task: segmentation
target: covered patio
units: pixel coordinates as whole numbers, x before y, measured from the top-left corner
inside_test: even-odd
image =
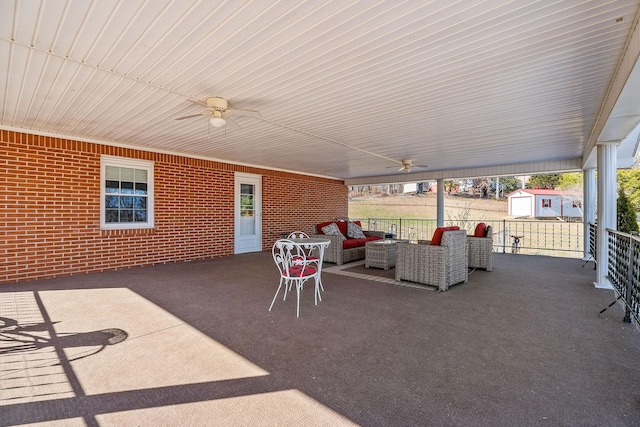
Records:
[[[606,235],[615,225],[616,169],[633,166],[640,119],[640,2],[636,0],[403,2],[281,1],[68,1],[0,2],[0,85],[3,94],[0,118],[2,258],[0,265],[0,425],[94,426],[181,425],[637,425],[640,418],[640,341],[635,327],[623,322],[619,304],[598,315],[615,297],[608,282]],[[268,250],[279,236],[348,215],[348,186],[438,181],[438,221],[444,219],[443,180],[490,176],[516,176],[566,171],[584,171],[585,228],[598,217],[597,248],[585,248],[585,256],[597,255],[598,270],[572,259],[495,254],[494,272],[474,271],[468,282],[444,293],[325,270],[323,302],[313,307],[313,293],[305,288],[299,320],[295,318],[295,300],[277,301],[273,311],[267,312],[278,278]]]
[[[303,290],[300,319],[295,317],[295,297],[277,301],[272,312],[266,311],[277,285],[277,274],[269,253],[261,252],[186,263],[175,263],[6,285],[0,288],[1,333],[0,350],[0,426],[44,423],[51,426],[222,425],[332,425],[393,426],[452,425],[637,425],[640,415],[640,342],[636,328],[622,322],[623,310],[618,304],[598,315],[614,298],[612,291],[593,288],[593,265],[573,259],[495,253],[493,272],[473,271],[468,282],[440,294],[429,288],[403,286],[331,273],[331,268],[325,269],[323,302],[314,307],[312,288]]]

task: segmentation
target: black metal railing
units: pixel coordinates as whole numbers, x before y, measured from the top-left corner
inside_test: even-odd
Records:
[[[593,259],[595,262],[596,260],[597,237],[597,225],[594,223],[588,223],[589,229],[589,253]]]
[[[608,265],[607,278],[614,288],[618,296],[625,306],[625,316],[624,321],[630,323],[632,315],[636,322],[640,324],[640,239],[636,236],[609,229],[607,229],[608,251]]]
[[[584,231],[582,222],[567,222],[555,220],[550,221],[538,220],[476,220],[466,219],[462,220],[444,220],[444,226],[456,225],[472,234],[478,222],[483,222],[492,227],[492,236],[494,240],[494,251],[499,252],[562,256],[577,258],[582,258],[584,250],[583,237]],[[437,225],[436,219],[393,219],[369,218],[361,221],[366,230],[382,230],[400,239],[416,240],[430,240]]]

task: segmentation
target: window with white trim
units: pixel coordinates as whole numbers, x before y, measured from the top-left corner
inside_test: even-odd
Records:
[[[153,162],[110,156],[101,156],[101,229],[137,229],[153,227]]]
[[[551,206],[551,199],[540,199],[542,200],[541,207],[544,208],[550,208]]]

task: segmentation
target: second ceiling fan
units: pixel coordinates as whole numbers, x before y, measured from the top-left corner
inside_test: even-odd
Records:
[[[402,161],[401,159],[402,166],[397,170],[400,172],[409,173],[414,168],[426,168],[429,166],[427,165],[416,165],[412,163],[412,160],[408,159],[403,159]]]

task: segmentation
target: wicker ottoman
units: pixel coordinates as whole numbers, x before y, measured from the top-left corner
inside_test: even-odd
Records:
[[[380,240],[368,242],[365,245],[365,267],[368,268],[372,267],[381,268],[388,270],[393,267],[395,267],[396,261],[397,242],[407,242],[404,240],[384,239],[386,240]]]

